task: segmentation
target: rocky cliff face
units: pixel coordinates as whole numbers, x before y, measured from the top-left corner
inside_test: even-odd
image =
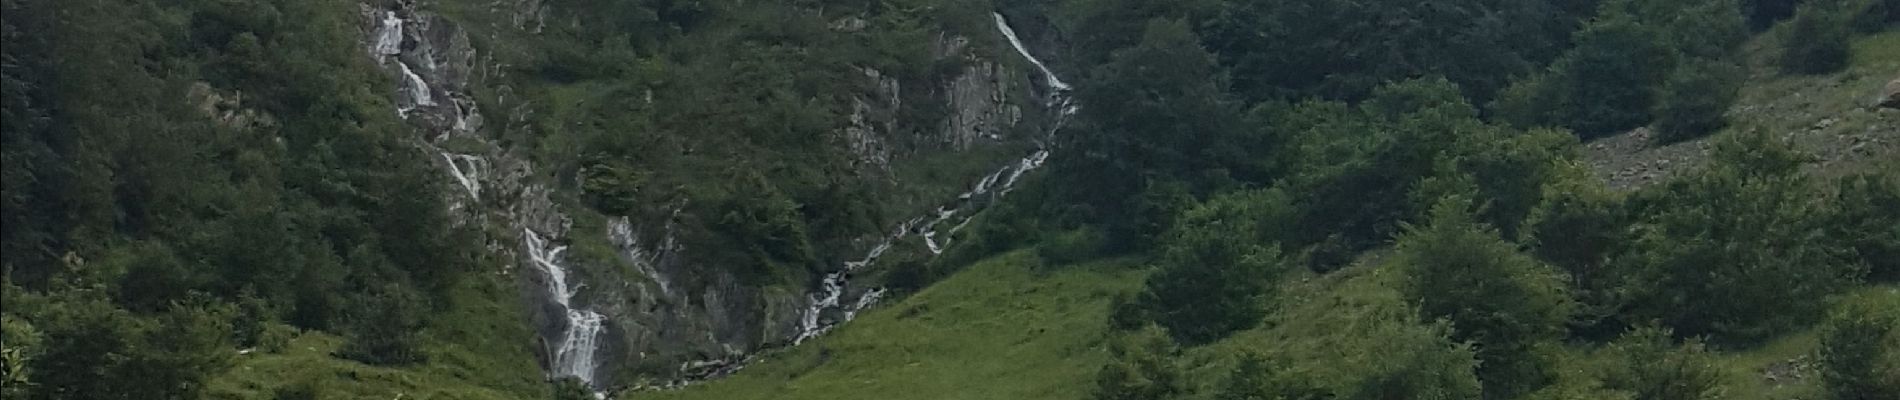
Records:
[[[420,131],[418,145],[438,156],[445,182],[460,189],[447,199],[461,223],[480,226],[496,259],[513,260],[503,272],[521,277],[524,304],[543,343],[543,364],[551,376],[576,376],[600,388],[675,382],[724,374],[750,354],[791,343],[812,333],[819,312],[856,312],[836,304],[868,304],[878,292],[863,288],[830,290],[831,278],[797,290],[750,286],[724,269],[701,265],[678,237],[681,231],[705,219],[684,215],[685,204],[655,205],[640,215],[609,216],[605,221],[577,221],[564,201],[560,178],[538,170],[524,150],[494,138],[529,135],[537,106],[509,97],[516,89],[502,82],[509,69],[474,45],[469,32],[426,6],[405,1],[364,3],[361,10],[366,54],[385,69],[396,86],[396,111]],[[889,179],[891,169],[921,154],[962,151],[987,143],[1027,139],[1007,137],[1023,119],[1024,107],[1014,100],[1030,81],[971,49],[969,38],[940,33],[932,50],[939,59],[960,59],[964,67],[949,80],[924,87],[908,87],[877,69],[861,68],[871,92],[851,94],[852,111],[837,129],[843,151],[854,155],[865,179]],[[925,134],[900,130],[899,116],[906,91],[919,91],[946,105],[946,116]],[[544,8],[538,0],[505,0],[491,5],[512,15],[513,31],[531,35],[546,27]],[[875,259],[894,240],[909,238],[919,218],[896,229],[896,233],[863,231],[856,254],[829,255],[820,259],[858,259],[862,251],[871,251],[857,266]],[[1028,169],[1014,160],[978,185],[980,191],[1013,169],[1012,178]],[[577,256],[568,248],[610,248],[610,257]],[[863,29],[847,22],[833,29]],[[474,93],[492,93],[493,98],[477,99]],[[834,308],[813,305],[829,300]]]

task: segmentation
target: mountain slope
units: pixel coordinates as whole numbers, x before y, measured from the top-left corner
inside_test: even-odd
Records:
[[[1043,267],[1032,252],[1018,251],[982,261],[953,276],[900,301],[880,305],[833,334],[783,352],[768,355],[735,376],[674,391],[624,393],[625,399],[1085,399],[1090,378],[1105,359],[1106,321],[1112,299],[1131,293],[1143,273],[1126,259],[1058,267]]]

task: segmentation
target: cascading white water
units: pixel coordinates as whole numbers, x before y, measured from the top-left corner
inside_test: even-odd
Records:
[[[854,319],[858,312],[879,300],[886,291],[880,287],[868,290],[850,304],[842,304],[850,273],[872,263],[896,242],[912,234],[921,236],[930,252],[940,255],[949,241],[938,242],[939,226],[943,222],[962,217],[948,232],[956,232],[969,223],[977,208],[970,204],[979,196],[988,194],[995,198],[1006,195],[1018,182],[1023,175],[1044,165],[1050,153],[1047,149],[1040,149],[987,175],[968,191],[959,195],[955,204],[939,207],[930,216],[913,219],[900,225],[896,231],[884,238],[861,260],[846,262],[843,270],[829,273],[820,281],[819,290],[811,294],[812,304],[801,313],[800,331],[793,341],[794,346],[822,334],[839,324]],[[1057,111],[1058,116],[1050,131],[1051,137],[1078,109],[1066,95],[1072,88],[1054,74],[1045,64],[1030,53],[1001,14],[993,13],[997,28],[1009,41],[1018,53],[1038,69],[1051,91],[1046,106]],[[826,323],[820,315],[829,308],[841,310],[841,320]]]
[[[381,21],[381,25],[376,34],[376,39],[373,50],[377,56],[382,57],[397,55],[401,53],[401,44],[403,37],[403,20],[399,18],[395,12],[389,10]]]
[[[434,106],[435,103],[432,97],[431,90],[425,80],[419,75],[406,63],[398,60],[398,65],[401,72],[405,78],[405,89],[409,95],[409,99],[417,106]],[[406,116],[408,111],[413,111],[414,107],[408,107],[408,110],[402,113]]]
[[[598,344],[598,337],[605,329],[605,317],[597,312],[572,306],[572,299],[584,285],[569,285],[566,269],[559,264],[562,254],[567,250],[566,246],[548,247],[547,241],[531,229],[523,229],[523,235],[530,258],[535,266],[547,276],[546,285],[551,297],[563,310],[568,323],[561,341],[553,352],[551,367],[554,376],[572,376],[589,383],[593,382],[597,364],[594,359]]]
[[[1031,54],[1020,40],[1013,29],[1001,14],[992,12],[992,14],[998,29],[1010,42],[1016,51],[1038,68],[1045,78],[1048,86],[1058,91],[1066,91],[1071,88],[1057,76],[1042,62]]]
[[[640,246],[640,237],[634,230],[630,218],[623,216],[613,220],[609,225],[608,237],[621,251],[623,258],[630,260],[638,271],[656,284],[660,290],[662,294],[670,296],[672,292],[671,284],[665,275],[659,273],[655,265],[662,254],[675,250],[677,244],[671,233],[671,226],[668,226],[667,234],[661,244],[657,253],[650,253]]]
[[[487,162],[479,156],[462,154],[455,154],[444,151],[439,153],[446,160],[452,175],[469,194],[472,199],[479,201],[481,188],[480,180]],[[462,164],[467,164],[466,170]]]
[[[521,228],[524,251],[528,256],[531,267],[545,275],[544,285],[552,304],[560,309],[559,316],[567,322],[549,352],[549,375],[557,377],[574,377],[594,386],[600,362],[596,359],[607,324],[607,316],[576,304],[575,297],[584,288],[563,264],[567,246],[552,246],[548,238],[530,228]],[[395,59],[394,69],[399,72],[397,110],[402,118],[409,119],[419,108],[438,106],[435,94],[424,74],[444,79],[428,42],[419,42],[418,53],[404,60],[404,42],[425,34],[426,24],[412,30],[397,11],[386,11],[381,16],[378,27],[369,39],[371,54],[382,66]],[[447,164],[447,172],[478,203],[490,167],[489,160],[480,155],[452,153],[441,149],[433,143],[422,143],[424,148],[437,152]],[[452,113],[441,120],[453,122],[452,126],[430,134],[431,140],[440,140],[454,133],[469,133],[478,128],[479,117],[474,109],[474,102],[453,91],[454,85],[443,85],[443,95],[455,106],[447,110],[433,108],[426,111],[436,113]],[[421,73],[409,63],[418,61]],[[595,398],[604,398],[604,393],[595,393]],[[553,218],[566,219],[557,213]],[[451,202],[458,207],[463,203]]]

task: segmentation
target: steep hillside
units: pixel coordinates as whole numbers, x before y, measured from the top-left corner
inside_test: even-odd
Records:
[[[1122,259],[1077,266],[1043,267],[1031,252],[1016,252],[981,262],[904,300],[879,306],[837,332],[785,352],[771,354],[731,378],[674,391],[622,394],[623,399],[995,399],[1000,398],[1085,399],[1087,381],[1106,356],[1102,346],[1109,337],[1104,329],[1111,299],[1129,294],[1142,273]]]
[[[794,0],[0,0],[0,399],[633,399],[1558,400],[1873,399],[1900,395],[1900,100],[1900,0]]]
[[[1764,131],[1792,141],[1800,148],[1820,158],[1809,170],[1830,178],[1884,167],[1880,164],[1900,156],[1900,111],[1875,106],[1883,89],[1900,74],[1900,33],[1890,31],[1854,40],[1851,65],[1838,73],[1810,76],[1792,76],[1776,73],[1777,35],[1761,35],[1746,47],[1751,73],[1742,88],[1740,101],[1728,111],[1733,122],[1721,132],[1701,139],[1658,145],[1647,128],[1586,143],[1584,154],[1600,177],[1606,179],[1612,187],[1626,189],[1656,184],[1704,164],[1715,139],[1738,132]]]

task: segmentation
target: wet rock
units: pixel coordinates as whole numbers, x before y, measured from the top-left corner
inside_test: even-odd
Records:
[[[1900,78],[1895,79],[1886,84],[1877,100],[1877,106],[1889,109],[1900,109]]]

